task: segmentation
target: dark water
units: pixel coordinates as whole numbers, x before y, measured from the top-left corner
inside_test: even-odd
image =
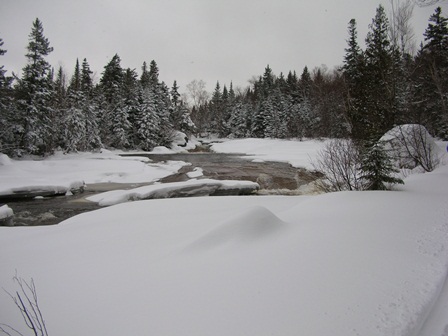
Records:
[[[253,162],[250,157],[237,154],[197,153],[187,153],[185,154],[127,154],[122,156],[142,156],[150,158],[153,162],[174,161],[184,161],[192,164],[184,167],[176,174],[163,178],[159,182],[165,183],[189,180],[187,173],[193,171],[194,168],[199,167],[203,170],[203,178],[210,178],[220,180],[247,180],[259,183],[261,188],[267,190],[293,190],[316,179],[318,176],[314,173],[301,169],[297,169],[286,163],[272,162]],[[128,185],[110,183],[99,185],[87,185],[84,192],[70,196],[59,196],[39,198],[9,199],[1,199],[0,203],[6,203],[14,212],[14,226],[53,225],[80,213],[94,210],[100,208],[96,204],[85,200],[85,197],[108,190],[134,188],[141,185]]]
[[[186,154],[133,154],[124,156],[142,156],[147,157],[154,162],[173,161],[184,161],[192,164],[183,168],[176,174],[168,177],[161,180],[161,182],[171,182],[187,180],[188,178],[187,173],[198,167],[202,169],[204,177],[220,180],[247,180],[259,183],[262,189],[283,189],[294,190],[303,185],[315,180],[318,176],[314,173],[305,170],[292,167],[290,164],[278,162],[252,162],[252,157],[239,154],[199,153],[190,153]]]

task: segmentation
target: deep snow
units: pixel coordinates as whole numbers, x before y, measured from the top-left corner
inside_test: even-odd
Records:
[[[33,277],[38,291],[40,305],[51,335],[280,335],[385,335],[426,336],[443,335],[448,325],[447,297],[448,241],[448,166],[443,166],[431,173],[409,175],[404,184],[389,192],[344,192],[314,196],[207,197],[140,201],[121,204],[76,216],[52,227],[0,228],[0,285],[12,293],[15,289],[12,278],[16,273],[26,279]],[[11,299],[4,293],[0,298],[0,321],[23,330],[23,322]],[[299,158],[298,153],[315,152],[321,144],[291,141],[289,155],[284,146],[282,161],[307,161],[308,157]],[[250,147],[274,148],[268,141],[236,140],[234,148],[255,152]],[[274,153],[260,153],[260,158],[273,157]]]

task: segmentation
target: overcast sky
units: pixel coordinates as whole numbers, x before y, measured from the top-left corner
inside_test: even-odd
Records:
[[[4,42],[3,48],[8,51],[0,60],[7,70],[19,73],[26,63],[25,54],[32,23],[37,16],[43,22],[44,32],[54,50],[47,59],[56,70],[61,65],[68,73],[72,73],[76,60],[86,58],[98,80],[104,67],[116,52],[121,58],[123,68],[135,68],[140,72],[143,61],[155,60],[159,66],[160,78],[170,86],[176,80],[184,93],[186,84],[195,79],[203,79],[211,92],[218,79],[222,85],[233,81],[234,86],[246,86],[250,77],[261,75],[268,63],[276,74],[294,69],[300,74],[305,65],[311,69],[324,64],[330,68],[342,64],[349,20],[354,17],[358,22],[359,42],[363,42],[376,9],[381,2],[388,9],[390,0],[179,0],[0,0],[0,36]],[[422,35],[436,6],[423,8],[415,7],[413,20],[415,33],[418,43],[423,39]],[[448,16],[448,2],[440,2],[444,16]]]

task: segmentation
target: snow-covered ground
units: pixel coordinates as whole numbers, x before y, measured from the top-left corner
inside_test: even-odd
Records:
[[[40,303],[50,335],[340,335],[370,335],[439,336],[448,335],[448,166],[442,166],[430,173],[409,175],[403,185],[390,192],[344,192],[312,196],[206,197],[139,201],[121,204],[76,216],[52,227],[0,228],[0,286],[12,293],[16,290],[12,278],[16,273],[26,279],[34,278]],[[232,140],[217,146],[228,146],[229,151],[255,153],[258,159],[306,162],[321,146],[321,142],[294,142],[277,149],[269,144],[279,140]],[[0,294],[0,321],[24,331],[22,317],[6,293]],[[142,171],[128,171],[124,167],[121,171],[130,181]],[[76,165],[79,158],[73,157],[71,164]],[[111,167],[106,164],[104,168],[107,173]]]
[[[312,162],[319,150],[323,148],[326,142],[327,141],[311,140],[304,141],[275,139],[238,139],[214,143],[211,148],[214,151],[220,153],[244,153],[252,156],[254,161],[270,161],[287,162],[296,167],[300,167],[309,169],[313,169]]]

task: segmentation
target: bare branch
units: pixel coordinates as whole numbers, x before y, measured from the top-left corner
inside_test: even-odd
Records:
[[[424,7],[433,5],[439,2],[443,2],[445,0],[415,0],[416,4],[420,7]]]
[[[6,324],[0,323],[0,332],[5,334],[9,336],[14,336],[9,332],[5,329],[5,328],[9,329],[15,333],[21,336],[25,336],[17,330],[10,326]]]
[[[5,290],[5,292],[9,295],[16,306],[19,310],[24,320],[26,326],[33,331],[34,336],[48,336],[48,334],[43,316],[38,303],[38,296],[33,278],[29,283],[16,275],[13,277],[13,281],[18,285],[19,289],[14,296]],[[23,335],[12,327],[6,324],[0,324],[0,332],[12,336],[9,331],[2,327],[3,326],[19,335]]]
[[[325,178],[318,183],[318,187],[325,192],[349,190],[361,190],[363,186],[358,176],[360,167],[360,158],[359,151],[351,140],[337,139],[328,143],[320,152],[317,158],[313,164],[314,169],[321,172],[325,175]]]

